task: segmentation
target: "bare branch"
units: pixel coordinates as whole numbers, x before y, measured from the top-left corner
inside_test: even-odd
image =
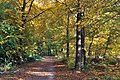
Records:
[[[51,9],[50,7],[49,9],[47,9],[41,12],[32,18],[26,21],[27,22],[28,22],[36,18],[45,12]]]
[[[28,14],[29,14],[31,10],[33,2],[35,1],[33,0],[32,0],[30,5],[29,8],[27,15]]]

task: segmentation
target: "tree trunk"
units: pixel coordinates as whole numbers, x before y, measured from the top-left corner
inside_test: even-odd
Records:
[[[66,56],[68,60],[69,58],[69,14],[68,12],[67,22],[66,35],[67,40],[66,38],[67,45],[67,49]]]
[[[85,35],[85,29],[83,28],[80,29],[80,32],[78,29],[79,25],[77,25],[76,30],[76,56],[75,65],[75,69],[80,70],[81,70],[82,66],[82,56],[84,59],[85,57],[84,61],[85,59],[86,61],[85,55],[84,53],[84,57],[83,57],[83,53],[82,55],[84,49],[84,45]],[[78,12],[77,15],[77,22],[76,20],[77,24],[82,18],[84,16],[82,12],[79,12],[80,2],[80,0],[78,0],[78,4],[77,11]]]
[[[90,58],[91,54],[91,49],[94,39],[94,35],[92,35],[92,41],[90,43],[88,51],[88,55]]]
[[[77,70],[81,70],[82,66],[84,64],[85,66],[86,62],[86,57],[84,47],[85,35],[84,31],[85,31],[83,27],[79,32],[77,28],[76,33],[77,34],[76,37],[76,58],[75,67]],[[82,61],[83,63],[82,65]],[[77,27],[78,27],[78,26],[77,25]]]
[[[23,4],[21,12],[22,12],[22,23],[21,27],[24,28],[24,24],[26,23],[25,13],[26,3],[27,5],[26,0],[23,0]]]
[[[109,32],[106,44],[105,49],[104,56],[103,57],[105,58],[108,47],[110,43],[110,39],[112,32],[110,28],[110,32]]]
[[[81,51],[80,53],[81,49],[81,46],[80,48],[81,44],[81,40],[80,31],[78,31],[78,26],[77,24],[76,33],[76,58],[75,65],[75,69],[80,70],[81,70],[81,53],[80,55]]]
[[[83,66],[86,65],[86,52],[84,48],[85,38],[85,30],[84,26],[81,30],[81,53],[82,57],[80,58],[84,61],[80,61],[83,63]]]

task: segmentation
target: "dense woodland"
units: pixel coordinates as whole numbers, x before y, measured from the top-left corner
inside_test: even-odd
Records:
[[[81,70],[86,70],[92,67],[93,65],[99,67],[106,67],[112,65],[118,66],[120,63],[120,1],[118,0],[0,0],[0,71],[6,71],[11,69],[15,66],[26,63],[38,60],[40,60],[42,56],[48,55],[50,56],[54,56],[64,61],[68,66],[68,68],[72,69]],[[83,42],[80,44],[84,46],[80,49],[84,49],[85,55],[85,64],[83,64],[83,62],[79,64],[80,57],[76,55],[76,30],[85,32],[84,33],[83,38]],[[79,13],[84,13],[79,18]]]

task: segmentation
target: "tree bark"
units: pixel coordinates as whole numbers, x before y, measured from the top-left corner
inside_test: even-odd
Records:
[[[66,38],[67,45],[67,49],[66,56],[68,60],[69,58],[69,12],[67,18],[67,23],[66,34],[67,40]]]
[[[80,0],[78,0],[77,11],[78,12],[77,15],[77,19],[76,23],[77,21],[76,32],[76,52],[75,65],[75,69],[77,70],[81,70],[81,62],[82,58],[80,57],[82,57],[81,52],[81,31],[78,30],[79,24],[78,26],[78,22],[82,19],[81,18],[79,11],[80,4]]]

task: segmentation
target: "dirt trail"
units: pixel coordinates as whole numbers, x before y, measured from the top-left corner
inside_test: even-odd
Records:
[[[6,75],[0,75],[0,80],[55,80],[54,77],[55,79],[54,72],[54,62],[57,60],[53,57],[49,56],[45,56],[43,60],[39,62],[36,62],[28,64],[21,66],[23,68],[20,68],[18,73],[14,74]]]

